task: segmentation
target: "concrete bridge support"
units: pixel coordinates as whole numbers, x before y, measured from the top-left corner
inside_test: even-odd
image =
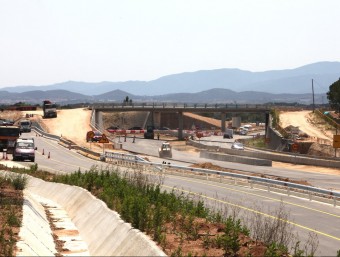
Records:
[[[153,123],[154,123],[153,125],[157,128],[159,128],[161,124],[161,112],[152,112],[153,116]]]
[[[178,128],[178,138],[179,140],[183,140],[183,112],[178,112],[179,127]]]
[[[221,112],[221,131],[224,132],[225,132],[226,126],[225,125],[226,117],[226,113],[225,112]]]

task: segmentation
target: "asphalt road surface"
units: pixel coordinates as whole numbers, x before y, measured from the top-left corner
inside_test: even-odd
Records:
[[[189,178],[179,177],[167,175],[165,178],[163,188],[167,190],[177,189],[203,199],[212,207],[222,208],[230,213],[236,213],[241,216],[251,217],[252,215],[256,214],[263,218],[267,217],[270,219],[275,216],[275,212],[282,204],[286,212],[291,214],[285,219],[293,228],[295,233],[299,235],[301,242],[305,242],[307,240],[309,233],[315,233],[318,237],[319,243],[319,247],[316,255],[331,256],[336,255],[336,251],[340,249],[340,207],[335,207],[331,205],[273,193],[265,190],[253,189],[245,187],[217,183]],[[53,172],[66,173],[80,170],[83,171],[91,169],[94,165],[100,167],[107,167],[105,163],[86,158],[77,153],[73,150],[69,150],[61,146],[55,141],[40,137],[36,137],[34,133],[25,133],[22,137],[34,137],[38,149],[36,152],[36,162],[39,168]],[[199,159],[197,152],[188,152],[173,150],[173,160],[165,160],[174,164],[189,165],[189,162],[203,162],[208,161],[221,166],[223,164],[229,168],[242,169],[250,169],[253,173],[257,168],[259,172],[281,173],[285,175],[294,175],[301,178],[304,177],[310,179],[311,175],[300,172],[300,175],[296,175],[296,171],[289,170],[292,174],[288,174],[288,170],[270,168],[272,167],[255,167],[253,166]],[[158,147],[163,141],[138,139],[138,137],[133,144],[132,138],[128,138],[127,142],[123,142],[123,149],[130,149],[134,152],[141,152],[145,155],[151,155],[150,160],[161,163],[162,159],[158,158]],[[327,185],[327,175],[317,176],[316,173],[314,178],[317,183]],[[32,163],[26,161],[24,162],[16,162],[20,165],[30,166]],[[332,179],[339,179],[335,175]]]
[[[288,178],[300,181],[306,181],[316,187],[332,190],[340,191],[340,175],[335,175],[308,171],[303,171],[296,169],[281,168],[262,166],[255,166],[237,163],[213,160],[199,157],[199,152],[192,152],[176,150],[176,147],[173,147],[173,158],[166,161],[173,164],[186,165],[190,165],[194,163],[199,163],[210,162],[216,165],[227,168],[253,173],[283,177],[284,178]],[[153,158],[148,158],[154,162],[162,162],[162,160],[158,158],[158,149],[163,141],[153,140],[147,140],[139,138],[136,138],[135,143],[132,143],[132,138],[128,138],[124,143],[122,139],[123,149],[130,150],[128,151],[155,157]],[[230,148],[233,140],[227,139],[208,143],[206,144],[214,145],[218,145],[222,147]]]

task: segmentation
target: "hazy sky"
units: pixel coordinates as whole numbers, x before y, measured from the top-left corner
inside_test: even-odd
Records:
[[[22,85],[46,85],[70,80],[89,82],[112,81],[143,80],[147,81],[171,74],[201,70],[209,70],[223,68],[237,68],[253,71],[259,71],[294,68],[318,61],[340,61],[340,0],[142,0],[0,0],[0,87]]]

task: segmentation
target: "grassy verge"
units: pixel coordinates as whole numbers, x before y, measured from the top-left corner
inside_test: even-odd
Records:
[[[19,175],[11,179],[0,176],[0,242],[0,256],[15,256],[16,250],[16,244],[19,238],[19,232],[22,221],[23,192],[22,191],[26,185],[26,177]]]
[[[277,219],[266,218],[260,215],[247,216],[246,220],[238,219],[237,210],[229,212],[222,208],[213,210],[207,207],[202,199],[173,189],[169,192],[161,190],[164,177],[148,175],[137,169],[127,169],[121,172],[118,168],[99,170],[95,167],[85,173],[77,172],[66,175],[56,175],[38,170],[38,166],[32,166],[29,171],[16,169],[15,172],[27,172],[31,175],[50,181],[83,187],[97,197],[105,202],[109,208],[118,212],[125,221],[130,223],[136,228],[149,235],[163,250],[168,256],[288,256],[288,252],[293,252],[292,256],[313,256],[317,247],[317,238],[312,234],[310,243],[301,247],[297,239],[293,237],[290,225],[283,220],[288,219],[288,215],[282,206],[276,213],[272,213]]]

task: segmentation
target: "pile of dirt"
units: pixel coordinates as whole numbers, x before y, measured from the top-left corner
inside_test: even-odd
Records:
[[[19,111],[4,111],[0,113],[0,119],[9,120],[15,121],[21,118],[22,117],[22,113]]]
[[[334,146],[328,145],[324,145],[317,143],[313,143],[310,147],[307,154],[310,155],[326,157],[334,157],[335,155],[335,151],[333,147]]]

